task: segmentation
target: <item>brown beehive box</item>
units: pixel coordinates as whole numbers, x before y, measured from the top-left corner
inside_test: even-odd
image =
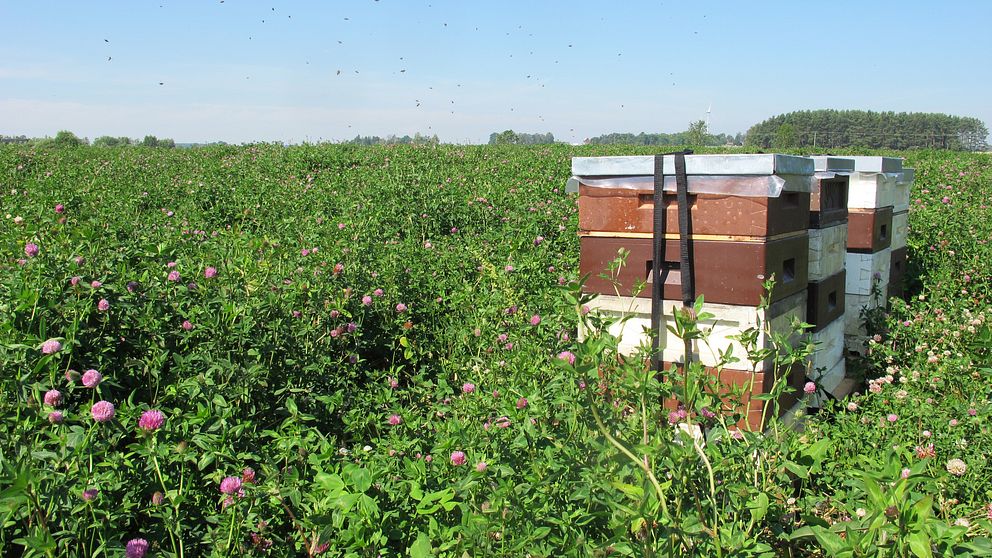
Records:
[[[812,161],[804,157],[773,154],[748,154],[744,155],[686,155],[685,160],[690,207],[691,234],[730,237],[770,237],[808,229],[809,220],[809,200],[813,170]],[[633,233],[650,234],[654,232],[655,156],[628,156],[624,157],[577,157],[572,159],[573,180],[579,194],[579,233]],[[677,233],[679,228],[676,193],[675,158],[665,155],[660,185],[665,208],[665,233]]]
[[[833,178],[818,178],[814,181],[810,199],[810,228],[825,228],[844,221],[848,218],[847,198],[849,177],[838,175]]]
[[[740,413],[745,416],[737,423],[737,428],[753,431],[761,431],[773,417],[772,408],[770,408],[762,423],[765,406],[773,404],[769,400],[757,399],[753,397],[770,393],[777,379],[776,374],[772,371],[754,371],[723,368],[706,367],[707,374],[718,379],[721,388],[720,393],[723,408],[718,411]],[[797,402],[802,393],[803,386],[807,380],[805,366],[801,363],[797,363],[789,369],[778,371],[778,377],[785,376],[787,384],[793,388],[792,393],[783,393],[778,400],[778,416],[784,414]],[[665,407],[674,410],[679,402],[670,399],[665,401]],[[735,399],[729,395],[733,392],[742,393],[742,397]],[[665,369],[670,370],[673,363],[663,362]]]
[[[874,209],[853,209],[848,211],[848,235],[847,248],[849,252],[866,253],[875,253],[891,246],[892,238],[892,225],[893,215],[891,206]]]
[[[692,235],[707,235],[770,237],[806,229],[809,225],[810,194],[805,192],[783,192],[779,197],[749,197],[713,194],[689,194]],[[653,184],[645,182],[617,183],[615,187],[593,187],[579,181],[579,233],[592,232],[652,233],[654,207]],[[665,233],[679,233],[678,209],[675,192],[666,192],[663,196],[665,208]],[[735,177],[724,177],[728,188]],[[843,209],[846,214],[846,200]]]
[[[818,332],[844,314],[845,304],[846,270],[841,271],[823,280],[809,282],[807,290],[808,294],[807,303],[807,322],[814,325],[813,332]]]
[[[803,231],[777,238],[747,241],[703,240],[693,238],[690,243],[692,251],[696,295],[702,294],[707,302],[757,307],[764,293],[762,282],[774,274],[776,281],[771,300],[779,300],[806,289],[808,274],[809,242],[807,233]],[[651,272],[653,265],[652,238],[605,236],[582,236],[580,240],[580,274],[589,275],[584,287],[587,292],[628,296],[651,297]],[[679,242],[676,238],[667,238],[662,273],[664,284],[664,299],[681,299],[681,278]],[[599,276],[610,273],[609,268],[621,249],[629,251],[625,266],[621,266],[612,280]],[[636,288],[639,284],[646,286],[639,293]]]
[[[854,159],[829,156],[812,156],[815,170],[811,193],[811,205],[810,224],[811,228],[825,228],[847,220],[848,197],[850,174],[854,171],[855,163]]]

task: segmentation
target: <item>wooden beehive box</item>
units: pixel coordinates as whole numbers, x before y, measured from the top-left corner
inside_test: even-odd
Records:
[[[845,259],[846,277],[846,294],[869,295],[872,291],[873,287],[877,287],[884,296],[889,279],[891,260],[891,248],[886,248],[877,252],[868,254],[848,252]]]
[[[902,168],[902,177],[897,181],[895,198],[893,204],[893,209],[894,213],[899,213],[908,211],[911,201],[911,195],[912,189],[915,179],[915,169],[907,167]]]
[[[692,358],[706,366],[718,365],[720,351],[732,350],[741,361],[732,366],[736,369],[751,371],[769,371],[772,365],[771,359],[748,361],[744,347],[733,337],[750,328],[764,324],[774,332],[790,335],[793,319],[806,320],[807,294],[804,290],[763,308],[705,302],[702,310],[715,316],[699,324],[700,329],[712,329],[707,344],[696,343],[692,350]],[[651,300],[645,298],[608,295],[600,295],[589,305],[603,315],[628,318],[625,322],[613,324],[609,332],[618,337],[620,350],[624,354],[633,354],[641,345],[650,346],[650,337],[644,331],[651,331]],[[681,307],[681,300],[664,300],[662,319],[659,325],[659,344],[662,360],[668,362],[682,362],[684,358],[684,342],[667,328],[674,325],[673,307]],[[763,331],[758,335],[757,344],[759,348],[771,348],[771,338]]]
[[[842,223],[823,228],[809,230],[809,254],[808,277],[810,282],[821,281],[844,270],[845,261],[847,250],[848,224]]]
[[[863,320],[861,314],[864,309],[873,310],[885,305],[887,293],[884,291],[877,295],[859,294],[845,293],[845,306],[844,321],[845,325],[844,329],[845,337],[848,341],[848,350],[854,350],[849,340],[853,338],[857,341],[856,345],[861,343],[866,333],[862,325]]]
[[[811,335],[811,340],[817,344],[817,349],[810,359],[811,377],[815,378],[829,372],[837,369],[837,364],[844,362],[845,352],[845,321],[842,316]],[[836,384],[832,386],[823,386],[827,391],[831,391]]]
[[[908,211],[893,214],[892,219],[892,237],[890,247],[894,250],[907,247],[907,242],[909,229],[908,226]]]
[[[899,197],[899,188],[898,183],[903,180],[902,159],[889,157],[865,156],[852,157],[855,162],[855,172],[850,175],[848,205],[849,209],[869,209],[894,206]]]
[[[821,330],[829,324],[842,317],[845,310],[846,280],[846,270],[843,269],[837,273],[823,280],[810,283],[807,292],[807,322],[814,326],[812,331],[817,332]]]
[[[690,155],[686,157],[689,195],[690,234],[696,292],[711,302],[756,307],[762,295],[761,282],[774,274],[777,282],[772,298],[779,301],[806,288],[808,269],[808,233],[812,162],[807,158],[783,155]],[[579,192],[580,273],[590,275],[585,285],[588,292],[648,297],[653,266],[654,156],[573,158],[572,166]],[[664,183],[666,261],[661,264],[665,298],[679,298],[681,278],[678,238],[679,225],[675,191],[675,157],[666,157]],[[601,278],[621,248],[630,252],[625,265],[615,276]]]
[[[813,160],[815,172],[811,190],[810,229],[824,228],[847,221],[850,174],[854,171],[854,159],[829,156],[813,156]]]
[[[847,248],[849,252],[874,253],[890,247],[893,234],[893,219],[892,206],[868,209],[853,209],[848,212],[848,227]]]

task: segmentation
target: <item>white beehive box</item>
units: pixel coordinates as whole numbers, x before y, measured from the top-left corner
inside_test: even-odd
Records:
[[[803,291],[772,304],[768,309],[760,309],[755,307],[705,303],[702,310],[716,316],[699,324],[700,329],[713,329],[708,338],[708,344],[698,343],[693,348],[693,359],[708,367],[716,366],[719,361],[719,352],[733,347],[733,355],[741,361],[727,366],[732,369],[763,371],[771,364],[770,360],[766,362],[753,362],[748,360],[745,349],[739,342],[727,337],[738,335],[746,329],[757,326],[758,318],[764,324],[769,324],[772,331],[788,334],[792,332],[791,325],[793,319],[806,320],[807,293]],[[644,331],[650,331],[651,321],[651,299],[600,295],[589,304],[592,309],[609,316],[631,316],[626,322],[614,324],[610,329],[610,333],[618,337],[620,350],[624,354],[633,354],[641,343],[650,346],[650,340]],[[682,362],[685,353],[683,341],[667,329],[674,326],[672,307],[681,307],[681,301],[665,300],[660,324],[662,360],[668,362]],[[757,341],[759,348],[771,348],[770,338],[762,330]]]
[[[876,173],[855,172],[850,175],[848,205],[849,209],[870,209],[893,206],[899,198],[897,180],[896,175]]]
[[[852,209],[869,209],[893,206],[898,199],[899,183],[903,181],[904,177],[901,159],[889,157],[865,156],[850,157],[854,160],[854,171],[850,176],[850,183],[848,201],[848,207]]]
[[[908,235],[908,212],[902,212],[893,214],[892,221],[892,232],[891,249],[894,250],[906,247]]]
[[[894,213],[898,213],[908,211],[911,203],[912,188],[915,178],[915,169],[907,167],[903,169],[902,176],[898,179],[895,191],[895,196],[893,204],[893,209]]]
[[[808,281],[820,281],[842,271],[845,265],[848,225],[844,223],[821,229],[809,229],[809,254]]]
[[[847,293],[845,296],[844,333],[846,337],[862,337],[866,334],[864,328],[862,327],[863,319],[861,315],[863,309],[872,310],[878,308],[885,303],[885,295],[881,294],[877,296],[853,294]],[[850,350],[850,338],[847,343]]]
[[[891,248],[886,248],[875,253],[867,254],[847,252],[845,257],[846,277],[846,287],[845,292],[849,295],[869,295],[875,285],[882,293],[886,293],[891,263]]]
[[[844,335],[845,323],[842,316],[818,331],[811,334],[811,339],[814,343],[818,343],[816,351],[810,359],[810,373],[814,379],[819,371],[824,372],[834,368],[836,364],[844,359]]]

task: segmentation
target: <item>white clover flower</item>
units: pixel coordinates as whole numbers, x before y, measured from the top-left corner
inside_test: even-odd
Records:
[[[967,469],[967,465],[963,460],[956,458],[947,461],[946,468],[948,472],[956,476],[960,476],[964,475]]]

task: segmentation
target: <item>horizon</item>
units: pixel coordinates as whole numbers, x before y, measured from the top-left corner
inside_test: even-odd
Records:
[[[935,13],[923,2],[902,3],[898,14],[881,5],[838,2],[828,10],[776,1],[756,7],[722,1],[704,8],[639,2],[604,9],[592,2],[572,3],[567,10],[551,5],[517,2],[494,5],[468,5],[448,0],[413,2],[366,0],[345,6],[303,1],[290,6],[250,1],[219,0],[208,3],[162,1],[140,6],[118,1],[92,5],[60,3],[56,11],[8,2],[0,5],[6,42],[0,49],[0,135],[44,137],[66,129],[81,137],[154,135],[184,144],[278,142],[290,144],[348,141],[356,136],[436,135],[445,143],[481,144],[494,132],[552,133],[557,141],[574,144],[609,133],[679,133],[696,120],[708,121],[709,133],[735,135],[772,116],[799,110],[823,109],[942,113],[992,122],[992,111],[981,94],[992,82],[987,72],[976,72],[992,52],[981,25],[992,16],[992,4],[959,2]],[[915,68],[926,69],[926,76],[914,77]]]

